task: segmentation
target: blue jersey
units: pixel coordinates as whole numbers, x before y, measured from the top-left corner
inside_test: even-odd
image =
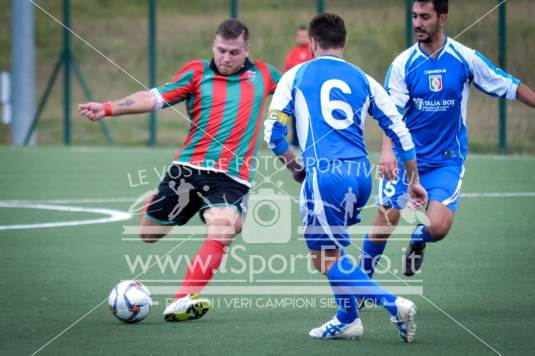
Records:
[[[473,83],[480,90],[488,94],[509,99],[515,99],[519,81],[496,67],[480,53],[469,48],[447,37],[443,50],[433,58],[426,55],[417,44],[402,52],[393,62],[388,71],[384,86],[403,115],[405,122],[410,131],[415,145],[419,168],[430,168],[453,164],[462,165],[467,153],[467,134],[466,127],[467,105],[470,84]]]
[[[278,155],[284,153],[288,148],[285,138],[287,133],[287,124],[291,116],[295,116],[297,133],[305,165],[308,168],[324,161],[328,162],[336,160],[354,160],[367,156],[363,133],[365,120],[368,114],[375,118],[401,154],[404,160],[415,159],[414,144],[398,110],[382,86],[356,66],[336,56],[323,56],[297,66],[285,73],[279,82],[271,103],[269,115],[265,122],[265,139],[269,147]]]

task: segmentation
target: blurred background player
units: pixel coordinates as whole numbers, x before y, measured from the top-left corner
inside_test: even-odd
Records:
[[[246,196],[251,186],[255,168],[251,164],[257,149],[256,143],[266,97],[274,92],[280,74],[272,67],[261,61],[253,62],[249,60],[248,28],[238,20],[226,20],[218,27],[213,44],[213,59],[209,61],[200,59],[189,62],[167,84],[154,89],[135,93],[122,99],[105,103],[92,102],[79,105],[79,113],[94,121],[104,117],[148,112],[171,106],[185,100],[189,116],[192,123],[184,147],[179,150],[168,173],[160,184],[157,193],[147,202],[145,212],[140,223],[140,237],[146,242],[155,242],[165,236],[174,225],[183,225],[198,212],[207,226],[206,241],[191,262],[186,275],[173,303],[166,308],[164,316],[167,321],[177,321],[197,319],[203,316],[210,307],[210,301],[196,296],[210,280],[220,264],[227,247],[241,230]],[[178,197],[174,187],[181,183],[189,186],[189,197]],[[176,215],[178,200],[184,200],[188,202]]]
[[[350,243],[347,226],[360,222],[359,213],[368,200],[371,190],[370,166],[364,141],[364,121],[367,114],[373,116],[400,152],[406,168],[413,178],[408,189],[416,208],[425,205],[426,193],[419,183],[414,147],[410,134],[394,104],[380,84],[357,67],[342,58],[346,37],[345,22],[336,14],[320,14],[312,20],[309,27],[310,42],[315,59],[294,67],[283,75],[274,95],[265,125],[265,140],[274,153],[281,157],[298,182],[304,180],[301,195],[301,208],[308,213],[303,216],[305,227],[305,238],[315,267],[326,275],[331,285],[339,308],[335,317],[323,325],[310,331],[309,335],[320,339],[343,338],[353,339],[362,336],[363,330],[356,306],[356,296],[370,298],[386,308],[404,341],[411,342],[414,336],[416,307],[413,302],[394,295],[371,280],[343,251]],[[305,177],[286,141],[287,124],[291,116],[295,116],[306,173]],[[349,217],[341,207],[349,194],[354,194],[352,211]]]
[[[285,60],[284,69],[285,72],[297,65],[305,62],[313,58],[312,54],[310,50],[307,27],[304,24],[298,27],[296,35],[296,44],[288,53]],[[299,145],[296,131],[295,118],[292,121],[293,127],[291,139],[291,146],[297,149]]]
[[[517,79],[497,68],[479,52],[469,48],[445,35],[444,30],[448,17],[448,0],[417,0],[413,2],[413,27],[417,43],[403,52],[394,60],[387,73],[385,87],[400,111],[415,143],[421,182],[429,194],[429,203],[427,207],[428,226],[418,225],[414,231],[405,256],[404,274],[411,277],[421,267],[426,244],[442,240],[450,229],[459,200],[461,185],[464,172],[464,163],[467,153],[467,132],[466,128],[469,87],[472,82],[481,92],[511,100],[517,99],[530,106],[535,108],[535,94]],[[406,196],[407,188],[404,170],[399,165],[400,153],[388,137],[384,136],[380,159],[384,179],[381,179],[377,200],[379,208],[373,228],[365,237],[361,259],[361,266],[371,277],[386,245],[386,240],[395,228],[400,218],[400,211],[408,200]]]
[[[285,60],[284,69],[285,72],[297,65],[305,62],[313,58],[310,48],[307,28],[304,24],[298,27],[296,35],[296,44],[288,53]]]

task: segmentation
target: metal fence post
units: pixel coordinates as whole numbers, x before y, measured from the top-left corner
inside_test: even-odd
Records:
[[[413,43],[413,39],[412,18],[412,0],[406,0],[406,48],[409,48]]]
[[[70,38],[70,0],[63,0],[63,19],[64,27],[63,32],[64,48],[63,53],[64,75],[64,89],[63,93],[64,99],[64,143],[69,146],[72,142],[71,113],[71,99],[72,95],[71,88],[71,61]]]
[[[149,44],[148,48],[149,52],[149,87],[154,88],[156,85],[156,62],[157,58],[156,47],[156,0],[149,0]],[[156,145],[157,139],[157,116],[155,111],[150,112],[149,125],[149,140],[148,145],[152,146]]]
[[[234,19],[237,19],[238,17],[238,9],[239,7],[238,0],[231,0],[230,13],[230,17]]]
[[[317,0],[317,13],[319,14],[325,12],[325,1],[323,0]]]
[[[12,57],[11,97],[12,103],[12,130],[13,144],[18,145],[33,143],[35,142],[35,136],[33,130],[30,135],[27,135],[33,124],[33,118],[35,110],[35,59],[34,52],[35,48],[34,19],[34,13],[33,4],[28,1],[24,1],[12,0],[13,15],[12,28],[12,44],[13,48]]]
[[[506,2],[503,2],[499,8],[499,65],[501,69],[506,70],[507,62],[507,48],[507,38],[506,25],[507,21],[506,16]],[[499,149],[500,153],[505,154],[507,153],[507,113],[506,100],[503,98],[499,98]]]

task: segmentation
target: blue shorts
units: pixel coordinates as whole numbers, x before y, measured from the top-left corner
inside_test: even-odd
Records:
[[[300,200],[301,214],[305,228],[305,239],[309,250],[319,250],[331,248],[342,248],[350,244],[347,227],[361,221],[359,214],[370,196],[372,183],[370,166],[367,158],[353,161],[338,161],[330,164],[325,167],[316,167],[307,169],[307,175],[302,187]]]
[[[448,165],[440,167],[422,170],[419,172],[421,185],[427,190],[429,202],[432,200],[440,202],[446,206],[455,214],[460,198],[460,193],[464,169],[464,165]],[[379,181],[379,188],[375,203],[380,206],[391,207],[398,209],[403,209],[409,200],[409,196],[407,192],[408,185],[408,181],[402,164],[398,164],[400,172],[395,180],[390,181],[381,178]]]

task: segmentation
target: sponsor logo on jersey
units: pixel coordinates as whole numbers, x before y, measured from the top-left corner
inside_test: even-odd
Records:
[[[420,111],[429,112],[443,112],[453,108],[456,102],[455,99],[431,100],[425,100],[421,98],[413,98],[413,103],[416,109]]]
[[[442,91],[443,86],[442,75],[440,74],[436,75],[430,75],[429,78],[429,87],[432,92],[438,92]]]
[[[254,82],[256,77],[256,72],[251,70],[249,70],[244,73],[244,77],[250,82]]]
[[[418,110],[422,110],[424,106],[424,100],[421,98],[414,98],[413,101],[415,106]]]
[[[447,69],[434,69],[432,70],[425,70],[424,73],[426,75],[433,74],[437,74],[446,73],[447,71]]]

